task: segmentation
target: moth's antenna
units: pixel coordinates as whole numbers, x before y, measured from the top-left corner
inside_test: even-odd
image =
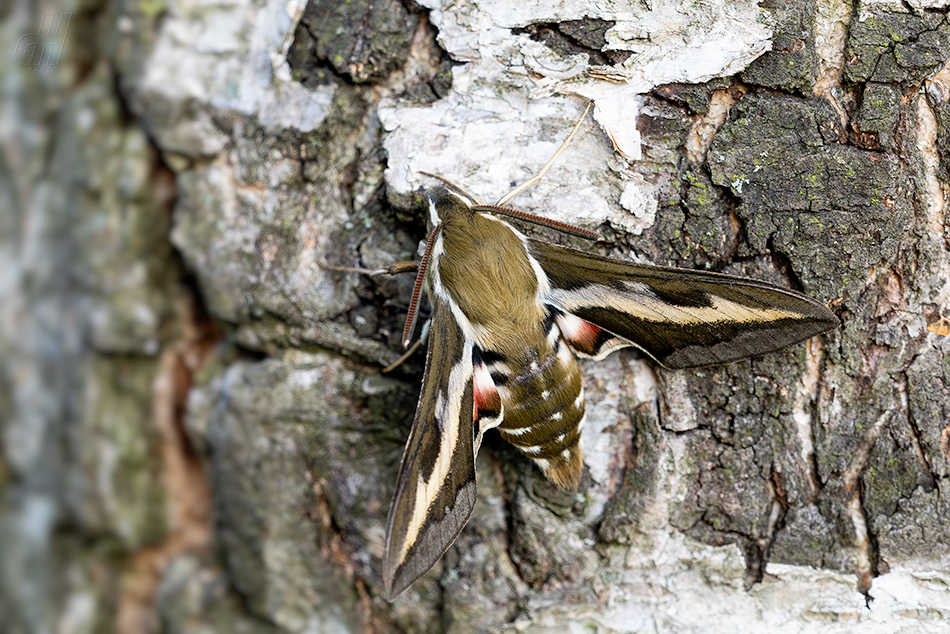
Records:
[[[593,101],[587,103],[587,105],[581,117],[562,144],[536,175],[511,191],[499,200],[496,204],[498,206],[503,206],[514,197],[540,182],[546,173],[551,167],[560,154],[565,150],[579,130],[582,123],[593,105]]]
[[[479,205],[483,203],[478,198],[470,194],[465,190],[451,181],[441,176],[431,173],[423,171],[419,171],[420,174],[439,180],[450,189],[454,190],[458,194],[474,202],[474,204]]]
[[[417,319],[417,312],[419,300],[426,271],[433,246],[441,231],[442,225],[438,224],[430,233],[427,239],[426,248],[419,264],[417,276],[413,289],[402,340],[404,348],[408,348],[415,326]]]
[[[530,213],[496,205],[477,205],[472,208],[476,211],[485,212],[503,215],[533,224],[550,228],[580,237],[595,240],[603,240],[603,236],[593,231],[578,226],[563,222],[546,218]]]

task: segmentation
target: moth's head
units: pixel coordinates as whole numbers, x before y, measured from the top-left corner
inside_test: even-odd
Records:
[[[429,204],[429,220],[433,227],[450,222],[454,219],[469,218],[475,214],[473,209],[474,201],[461,193],[450,190],[445,187],[436,187],[427,192]]]

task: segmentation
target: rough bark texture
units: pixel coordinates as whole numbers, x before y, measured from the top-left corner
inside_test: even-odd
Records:
[[[701,84],[658,85],[640,103],[643,161],[615,161],[594,176],[609,190],[632,180],[648,185],[659,201],[655,224],[636,238],[616,229],[603,253],[753,276],[796,287],[832,305],[844,324],[835,334],[763,358],[695,371],[659,371],[630,350],[584,366],[590,420],[585,447],[590,468],[576,497],[555,490],[510,447],[490,436],[479,458],[479,502],[469,525],[438,567],[393,604],[384,600],[379,573],[386,511],[420,383],[421,354],[386,376],[379,369],[395,359],[412,280],[328,274],[319,262],[375,268],[412,257],[425,228],[420,196],[387,196],[380,106],[434,104],[452,90],[454,61],[441,48],[428,10],[409,2],[310,0],[295,22],[280,3],[19,2],[0,9],[4,98],[0,104],[0,610],[5,632],[598,632],[940,630],[950,610],[950,222],[946,217],[950,152],[950,23],[946,10],[906,4],[766,3],[775,26],[772,49],[736,75]],[[630,52],[604,49],[610,19],[526,22],[511,29],[567,57],[582,52],[601,67],[627,62]],[[206,84],[194,85],[192,68],[157,77],[158,60],[186,51],[203,60]],[[507,76],[504,90],[531,91],[531,77]],[[584,142],[609,152],[609,142],[591,126]],[[572,109],[550,134],[558,139],[569,129]],[[518,139],[499,139],[498,153],[515,152]]]

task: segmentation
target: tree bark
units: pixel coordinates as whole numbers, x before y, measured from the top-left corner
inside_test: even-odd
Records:
[[[874,629],[936,631],[950,606],[944,588],[950,581],[950,223],[946,218],[950,156],[950,21],[939,2],[865,3],[732,2],[712,10],[689,2],[618,4],[366,1],[137,3],[103,2],[38,5],[20,0],[8,7],[1,31],[6,97],[0,111],[0,350],[0,611],[8,632],[480,632],[785,631]],[[586,104],[594,98],[598,112],[545,179],[511,206],[602,230],[609,239],[588,249],[610,256],[745,275],[796,288],[830,305],[843,321],[838,331],[766,357],[700,370],[666,371],[631,349],[582,366],[588,411],[583,482],[576,496],[554,490],[528,461],[491,434],[478,457],[479,499],[470,523],[437,567],[391,604],[385,599],[380,574],[386,514],[421,382],[422,353],[385,375],[380,369],[396,359],[413,280],[328,272],[320,263],[377,268],[414,257],[425,230],[422,171],[437,173],[491,202],[536,172],[566,135]]]

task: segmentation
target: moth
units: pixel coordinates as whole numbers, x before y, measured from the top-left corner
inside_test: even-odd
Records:
[[[515,218],[596,240],[596,233],[501,206],[519,188],[494,205],[483,204],[442,178],[444,184],[427,192],[430,232],[418,270],[403,338],[404,346],[411,340],[419,296],[424,288],[431,305],[425,373],[414,420],[401,462],[386,527],[383,582],[391,600],[431,569],[460,534],[476,502],[475,458],[486,430],[495,428],[559,487],[575,488],[581,478],[583,458],[579,442],[585,420],[585,401],[577,357],[600,359],[616,349],[633,345],[670,370],[721,364],[771,352],[839,327],[839,320],[826,306],[802,294],[764,282],[722,274],[640,264],[605,257],[527,237],[507,220]]]

